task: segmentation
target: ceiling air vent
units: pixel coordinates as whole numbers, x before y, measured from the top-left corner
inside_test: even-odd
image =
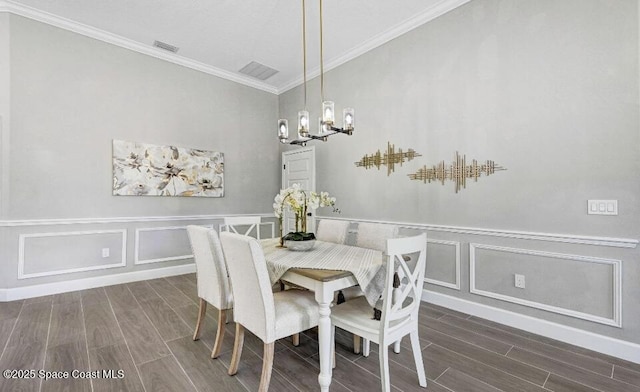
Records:
[[[175,46],[159,41],[155,40],[153,46],[154,46],[170,52],[175,53],[179,50],[179,48]]]
[[[241,73],[263,81],[269,78],[275,74],[279,72],[279,71],[254,61],[252,61],[241,69],[238,71]]]

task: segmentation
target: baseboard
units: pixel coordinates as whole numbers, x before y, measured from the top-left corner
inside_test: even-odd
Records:
[[[509,326],[578,346],[640,364],[640,345],[630,342],[601,335],[591,332],[532,317],[470,301],[431,291],[423,290],[422,300],[434,304],[469,314]]]
[[[195,272],[195,263],[183,265],[161,268],[150,269],[117,274],[99,276],[88,278],[35,285],[5,289],[0,289],[0,302],[4,302],[47,295],[76,291],[98,287],[107,286],[138,281],[191,273]]]

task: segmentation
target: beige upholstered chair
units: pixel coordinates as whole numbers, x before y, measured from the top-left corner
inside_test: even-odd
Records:
[[[236,375],[243,346],[245,327],[264,342],[263,365],[259,391],[267,391],[269,386],[274,356],[274,345],[276,340],[304,331],[318,325],[318,306],[311,291],[290,290],[273,293],[262,248],[256,239],[224,231],[220,236],[226,258],[234,296],[234,319],[236,326],[235,343],[228,375]]]
[[[187,227],[188,234],[196,264],[197,276],[197,288],[199,300],[199,313],[196,327],[192,340],[198,340],[200,335],[201,327],[205,318],[207,302],[218,309],[218,321],[216,337],[211,357],[215,358],[219,355],[224,335],[227,315],[227,311],[233,308],[233,299],[229,281],[227,269],[219,238],[215,230],[193,225]]]
[[[319,221],[317,230],[316,234],[316,238],[321,241],[329,242],[333,243],[344,244],[346,239],[347,232],[350,222],[348,221],[344,221],[328,219],[323,219]]]
[[[239,216],[237,217],[224,217],[224,224],[220,226],[220,231],[224,230],[240,234],[249,235],[255,228],[256,238],[260,241],[260,230],[261,216]],[[243,232],[238,232],[240,226],[241,226],[247,229]]]
[[[386,243],[386,279],[382,302],[378,304],[378,309],[382,310],[381,320],[372,319],[372,310],[367,300],[363,297],[346,302],[333,308],[331,315],[333,325],[358,335],[379,344],[379,352],[380,374],[383,392],[390,391],[388,356],[388,346],[401,340],[404,336],[409,335],[420,386],[426,387],[426,379],[418,334],[418,315],[424,281],[426,258],[426,233],[414,237],[390,239]],[[393,289],[394,272],[398,274],[401,280],[400,288]],[[416,255],[412,257],[406,257],[410,261],[405,261],[405,255]]]
[[[399,230],[398,226],[383,224],[360,222],[358,226],[356,246],[366,248],[384,251],[385,249],[387,239],[396,238]]]

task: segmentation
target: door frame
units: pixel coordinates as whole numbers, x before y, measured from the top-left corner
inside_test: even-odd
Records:
[[[310,187],[309,191],[316,191],[316,159],[315,146],[309,146],[296,149],[292,149],[282,152],[281,159],[281,189],[286,189],[286,182],[285,157],[291,156],[302,153],[311,152],[311,174],[309,180]],[[311,232],[315,232],[315,211],[309,211],[312,215],[308,217],[307,222],[307,231]],[[283,220],[284,223],[284,217]]]

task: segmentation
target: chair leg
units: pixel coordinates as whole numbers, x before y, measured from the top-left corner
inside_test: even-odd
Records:
[[[363,346],[362,353],[364,357],[368,357],[370,353],[370,341],[367,339],[363,339]]]
[[[397,340],[399,341],[394,342],[393,347],[393,349],[394,353],[398,354],[400,353],[401,343],[401,339]]]
[[[260,381],[259,392],[267,392],[269,388],[270,380],[272,372],[273,363],[274,355],[274,351],[275,341],[270,343],[264,343],[263,364],[261,377]]]
[[[301,334],[297,333],[293,335],[292,336],[292,342],[293,346],[298,347],[300,343],[300,335]]]
[[[413,354],[419,381],[419,385],[422,387],[426,387],[427,385],[426,377],[423,363],[422,352],[420,346],[419,338],[417,329],[410,333],[410,337]]]
[[[380,375],[381,380],[382,392],[389,392],[390,390],[389,360],[388,355],[388,343],[381,341],[378,348],[379,350]]]
[[[361,341],[361,337],[359,335],[353,334],[353,350],[354,354],[359,354],[360,352]]]
[[[200,337],[201,327],[205,318],[207,303],[204,299],[200,298],[199,301],[199,312],[195,330],[193,337],[194,341],[199,339]]]
[[[228,374],[232,376],[237,373],[239,363],[242,352],[244,340],[244,327],[240,324],[236,322],[236,327],[234,347],[230,365],[229,367]]]
[[[216,337],[210,358],[214,359],[218,357],[220,353],[224,336],[225,331],[226,319],[227,310],[220,309],[218,313],[218,319]]]

